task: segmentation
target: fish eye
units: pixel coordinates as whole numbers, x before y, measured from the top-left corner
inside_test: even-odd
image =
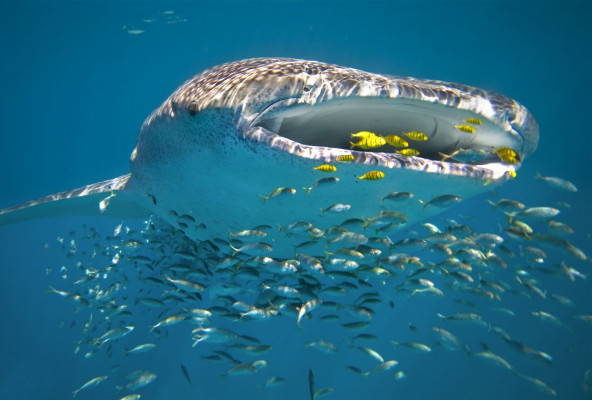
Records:
[[[308,85],[305,85],[303,88],[303,92],[306,93],[310,92],[312,89],[312,87]]]

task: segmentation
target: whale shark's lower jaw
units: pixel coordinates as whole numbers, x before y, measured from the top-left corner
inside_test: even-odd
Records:
[[[525,156],[523,136],[512,128],[492,121],[476,113],[436,103],[406,99],[357,97],[331,100],[313,105],[301,104],[295,99],[281,100],[269,107],[259,115],[245,132],[245,138],[265,143],[271,147],[301,157],[330,162],[343,155],[350,154],[354,156],[354,163],[371,164],[389,168],[402,168],[435,173],[464,176],[482,179],[497,179],[512,176],[521,163],[503,163],[496,153],[496,149],[505,148],[514,149],[520,162]],[[409,147],[419,151],[419,156],[408,156],[397,153],[399,149],[387,144],[370,150],[352,149],[352,134],[361,131],[369,131],[382,136],[397,135],[408,141]],[[413,131],[424,133],[429,139],[424,141],[413,141],[402,134]],[[466,120],[479,122],[473,125],[467,124]],[[473,156],[463,159],[468,154]]]

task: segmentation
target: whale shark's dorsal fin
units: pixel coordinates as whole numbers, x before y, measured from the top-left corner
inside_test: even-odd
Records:
[[[143,199],[133,192],[123,191],[129,181],[130,173],[113,179],[96,183],[79,188],[50,195],[12,207],[0,211],[0,225],[4,225],[39,218],[69,215],[73,216],[77,215],[88,216],[98,215],[121,218],[138,218],[147,216],[151,213],[146,207],[150,205],[151,199]]]

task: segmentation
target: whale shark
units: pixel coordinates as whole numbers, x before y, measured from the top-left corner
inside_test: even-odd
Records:
[[[284,228],[295,223],[308,223],[324,230],[349,220],[366,221],[365,228],[386,211],[396,211],[402,218],[392,229],[425,219],[457,203],[433,201],[441,196],[452,196],[459,201],[496,187],[513,178],[524,160],[536,150],[539,133],[537,122],[529,111],[516,101],[497,93],[455,83],[380,74],[314,61],[284,58],[254,58],[224,64],[205,70],[183,84],[144,121],[130,159],[130,172],[122,176],[51,195],[0,211],[0,225],[36,218],[66,215],[99,215],[118,218],[142,218],[155,214],[195,240],[228,238],[230,233],[262,226],[277,227],[265,240],[273,247],[273,257],[293,257],[295,244],[284,238],[290,234]],[[352,141],[352,133],[369,132],[381,137],[419,131],[428,139],[421,141],[408,140],[416,155],[405,155],[397,147],[358,148]],[[384,199],[394,192],[414,194],[412,199],[394,204]],[[510,163],[499,155],[502,148],[515,155]],[[334,172],[327,173],[316,168],[324,164],[334,165]]]

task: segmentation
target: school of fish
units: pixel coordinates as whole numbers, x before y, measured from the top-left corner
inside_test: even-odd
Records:
[[[548,288],[554,279],[566,279],[574,285],[589,285],[590,258],[569,241],[575,230],[559,219],[561,208],[497,198],[493,192],[483,205],[493,217],[492,231],[476,231],[463,215],[406,227],[406,216],[396,211],[400,202],[416,202],[425,207],[449,207],[461,203],[463,198],[447,192],[430,199],[419,199],[407,192],[371,193],[372,181],[384,178],[385,172],[374,169],[357,178],[368,181],[369,193],[384,210],[360,220],[348,218],[347,195],[342,202],[311,210],[311,219],[282,226],[252,226],[197,243],[184,236],[182,230],[201,225],[193,215],[179,215],[172,209],[178,225],[174,227],[154,217],[135,227],[133,222],[119,224],[108,235],[90,227],[57,239],[66,256],[66,262],[51,272],[61,274],[63,286],[47,288],[49,294],[63,297],[76,310],[72,327],[82,327],[74,351],[89,362],[101,351],[113,359],[137,357],[138,353],[152,352],[164,344],[171,330],[182,329],[187,333],[187,351],[195,352],[196,363],[178,368],[189,386],[201,367],[220,366],[222,383],[239,375],[258,376],[251,381],[262,390],[271,390],[293,379],[288,375],[280,376],[277,367],[265,359],[273,352],[286,353],[293,349],[318,356],[360,360],[335,366],[359,378],[359,385],[371,385],[373,375],[390,373],[396,381],[407,377],[404,363],[396,359],[406,352],[416,352],[418,357],[429,357],[441,351],[453,351],[478,363],[485,359],[494,368],[504,369],[546,395],[558,395],[552,382],[544,382],[526,369],[517,369],[511,360],[521,356],[552,369],[556,355],[531,346],[527,334],[512,331],[512,319],[517,318],[515,311],[506,306],[506,299],[520,299],[532,308],[533,327],[541,330],[553,325],[569,336],[576,330],[590,329],[592,315],[577,312],[569,293],[556,293]],[[72,388],[74,396],[111,383],[114,395],[122,400],[139,399],[143,388],[158,381],[159,371],[137,370],[120,372],[111,378],[109,370]],[[251,334],[254,324],[270,324],[278,320],[290,320],[294,330],[316,332],[330,326],[327,332],[276,347]],[[391,331],[375,332],[372,324],[400,307],[412,307],[416,301],[430,306],[420,312],[433,315],[432,326],[420,326],[413,320],[398,321]],[[387,145],[409,147],[406,140],[363,131],[351,136],[359,141],[351,145],[367,149]],[[324,164],[314,168],[323,176],[310,187],[301,189],[308,193],[321,185],[338,191],[340,162],[352,161],[343,155],[336,165]],[[274,258],[274,244],[264,240],[270,231],[278,229],[295,248],[293,258]],[[315,389],[314,364],[309,372],[309,397],[344,396],[336,386]],[[264,204],[281,197],[289,203],[297,189],[287,184],[260,195]],[[573,193],[578,189],[564,178],[536,176],[553,188]],[[323,225],[324,214],[343,215],[342,224],[329,226]],[[566,311],[560,317],[545,311],[551,301],[562,305]],[[473,118],[456,127],[470,134],[481,122]],[[150,315],[152,326],[138,326],[133,317],[141,313]],[[403,135],[418,143],[430,139],[422,132],[408,132]],[[500,159],[512,162],[512,152],[497,148]],[[464,331],[478,329],[477,347]],[[322,253],[308,251],[319,243],[325,244]],[[491,322],[501,315],[507,320],[506,325]],[[589,382],[589,371],[582,371],[582,382]]]

